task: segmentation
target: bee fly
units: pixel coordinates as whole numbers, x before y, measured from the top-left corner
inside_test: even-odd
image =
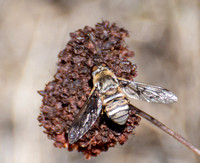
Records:
[[[172,103],[177,101],[177,97],[170,91],[157,86],[153,86],[133,81],[131,81],[121,78],[117,78],[115,74],[103,63],[98,66],[94,66],[92,70],[93,82],[93,88],[88,99],[81,110],[79,112],[77,116],[71,126],[68,132],[68,139],[70,144],[72,144],[79,140],[91,127],[99,116],[102,110],[103,110],[112,121],[120,125],[124,125],[126,122],[129,115],[128,112],[130,108],[130,104],[128,98],[131,99],[141,100],[149,102],[160,103]]]

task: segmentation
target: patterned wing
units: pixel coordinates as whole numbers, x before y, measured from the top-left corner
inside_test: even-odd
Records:
[[[123,91],[126,95],[128,97],[133,99],[147,101],[147,102],[162,103],[172,103],[177,101],[178,99],[172,92],[168,90],[158,86],[154,86],[141,83],[132,81],[128,81],[124,79],[124,80],[120,78],[119,80],[121,87]]]
[[[83,107],[79,112],[77,116],[72,124],[70,130],[69,128],[68,137],[69,143],[72,144],[79,140],[91,127],[99,116],[100,113],[102,109],[102,101],[95,95],[96,89],[93,91],[92,91],[90,96]]]

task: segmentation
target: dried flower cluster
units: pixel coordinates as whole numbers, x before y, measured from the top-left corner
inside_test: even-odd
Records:
[[[116,24],[111,24],[107,21],[103,21],[102,23],[99,23],[93,28],[87,26],[83,29],[80,29],[75,32],[70,34],[71,39],[67,44],[65,49],[60,52],[57,72],[54,76],[54,80],[48,83],[43,91],[38,92],[43,96],[43,101],[38,119],[40,125],[45,128],[45,132],[48,136],[48,138],[54,140],[54,145],[57,147],[67,147],[69,151],[75,149],[84,153],[86,158],[97,155],[111,147],[115,146],[117,143],[124,144],[128,138],[128,134],[132,134],[133,130],[140,120],[140,117],[136,116],[134,111],[132,110],[126,124],[122,126],[115,124],[104,115],[100,115],[100,116],[90,130],[79,140],[73,144],[69,144],[67,138],[67,132],[75,117],[86,101],[89,95],[93,85],[92,81],[91,70],[95,62],[102,62],[106,63],[116,76],[125,78],[131,81],[136,75],[136,65],[127,60],[127,57],[134,56],[133,52],[128,50],[124,40],[128,33],[125,29],[117,27]]]

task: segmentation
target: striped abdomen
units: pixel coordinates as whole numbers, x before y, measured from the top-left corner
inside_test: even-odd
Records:
[[[128,115],[129,107],[128,102],[126,98],[125,98],[123,93],[119,93],[118,90],[115,94],[108,96],[106,96],[103,101],[103,102],[105,106],[105,111],[108,117],[118,124],[120,125],[124,125],[126,123],[129,113]]]

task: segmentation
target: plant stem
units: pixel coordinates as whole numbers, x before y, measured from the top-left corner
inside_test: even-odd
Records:
[[[134,106],[130,106],[130,109],[132,109],[136,111],[136,115],[137,114],[149,121],[165,132],[170,135],[178,141],[184,145],[195,153],[200,156],[200,150],[187,141],[187,140],[177,133],[172,130],[162,123],[150,115],[146,113],[138,108]]]

